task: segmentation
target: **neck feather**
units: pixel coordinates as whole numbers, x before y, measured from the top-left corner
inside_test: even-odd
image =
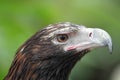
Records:
[[[5,80],[68,80],[68,77],[71,71],[71,70],[75,64],[80,58],[78,55],[66,57],[53,58],[40,60],[32,60],[31,62],[31,59],[25,57],[25,55],[21,54],[17,54],[17,55],[14,61],[13,62],[8,74],[5,78]]]

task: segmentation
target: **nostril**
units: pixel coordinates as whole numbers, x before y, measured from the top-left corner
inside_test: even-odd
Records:
[[[92,32],[90,32],[89,35],[89,37],[92,37]]]

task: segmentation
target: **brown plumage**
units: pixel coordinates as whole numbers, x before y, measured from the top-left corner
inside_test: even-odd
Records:
[[[34,35],[27,41],[23,44],[17,52],[7,75],[5,78],[5,80],[68,80],[68,76],[76,62],[88,52],[89,52],[91,48],[102,46],[105,46],[108,45],[110,49],[111,47],[112,46],[110,37],[108,37],[104,39],[98,34],[101,33],[105,33],[103,34],[109,36],[107,33],[101,30],[101,31],[95,29],[94,31],[83,26],[81,26],[69,23],[70,22],[64,22],[66,23],[61,23],[50,25],[47,27],[39,31]],[[86,45],[82,44],[85,42],[86,43],[91,42],[89,38],[91,38],[92,35],[94,39],[94,35],[93,34],[97,32],[98,36],[102,38],[101,39],[95,38],[97,39],[101,42],[99,43],[92,43]],[[87,31],[83,31],[87,29],[89,30]],[[79,47],[78,45],[79,43]],[[102,39],[104,40],[101,40]]]

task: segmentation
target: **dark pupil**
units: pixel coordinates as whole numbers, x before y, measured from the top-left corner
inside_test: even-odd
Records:
[[[67,38],[63,35],[61,35],[60,38],[61,40],[65,40]]]
[[[67,40],[68,38],[69,37],[65,34],[59,34],[58,36],[58,40],[59,42],[63,42]]]

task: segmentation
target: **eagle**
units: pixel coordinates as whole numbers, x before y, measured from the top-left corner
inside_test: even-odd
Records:
[[[39,31],[29,39],[18,49],[14,59],[9,70],[7,75],[5,76],[4,80],[68,80],[70,74],[72,69],[75,65],[85,54],[89,52],[95,48],[100,47],[108,47],[109,51],[112,52],[112,40],[109,34],[105,31],[101,29],[97,28],[88,28],[82,25],[79,25],[68,22],[60,22],[62,23],[51,24]]]

